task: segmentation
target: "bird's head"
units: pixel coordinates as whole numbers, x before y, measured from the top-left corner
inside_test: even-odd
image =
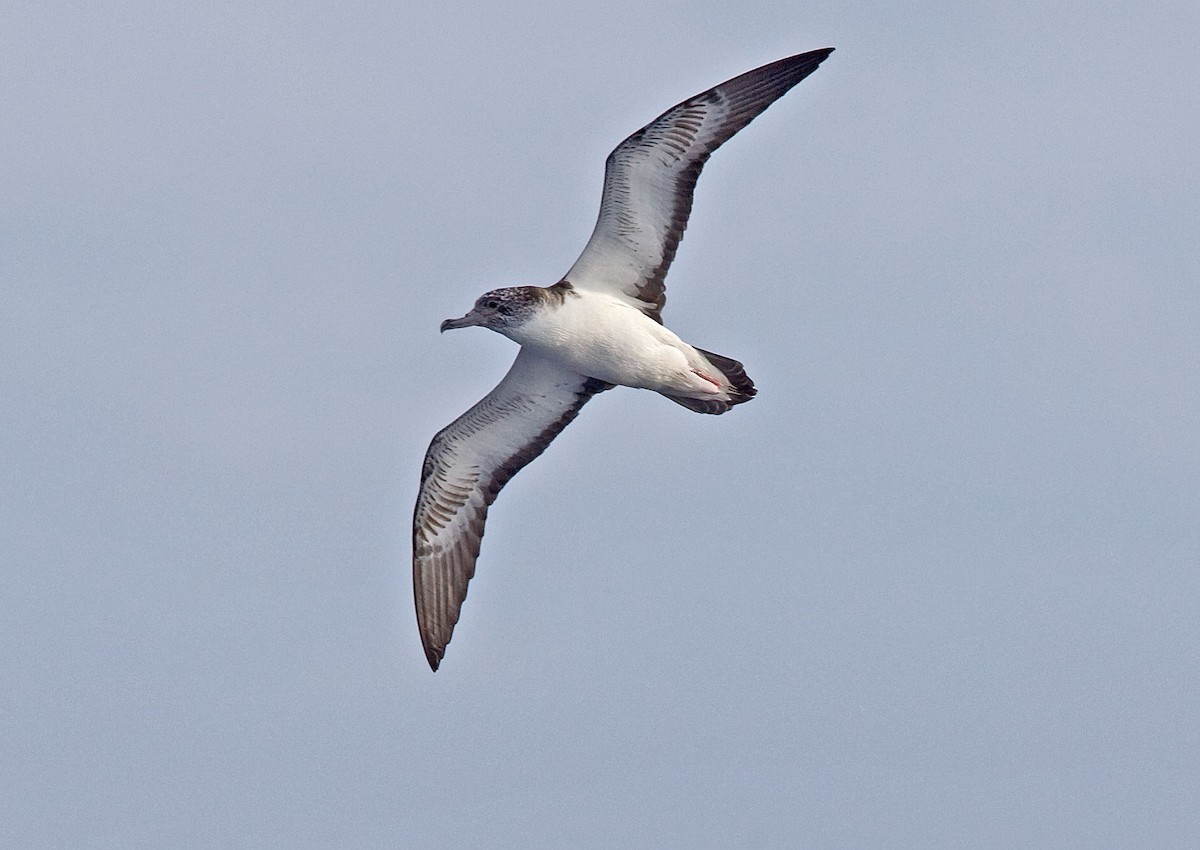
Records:
[[[539,299],[538,287],[509,287],[490,291],[479,297],[470,311],[464,317],[442,321],[440,331],[476,326],[485,327],[503,334],[507,331],[525,322],[533,312]]]

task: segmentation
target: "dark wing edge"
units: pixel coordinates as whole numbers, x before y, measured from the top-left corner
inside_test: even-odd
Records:
[[[695,185],[706,162],[715,150],[816,69],[835,49],[825,48],[778,60],[735,77],[676,105],[620,143],[607,158],[600,214],[587,246],[565,278],[582,288],[604,288],[602,280],[617,280],[622,294],[637,300],[645,313],[659,322],[665,301],[664,279],[675,255],[690,216]]]
[[[474,575],[488,509],[507,482],[542,451],[575,418],[588,399],[612,385],[570,372],[522,349],[507,375],[487,396],[435,435],[426,453],[413,521],[413,585],[418,627],[429,667],[437,671],[458,619],[470,580]]]

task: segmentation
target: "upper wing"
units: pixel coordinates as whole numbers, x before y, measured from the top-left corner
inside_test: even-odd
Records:
[[[434,437],[425,457],[413,525],[413,582],[419,630],[428,661],[436,671],[450,638],[475,569],[488,508],[513,475],[540,454],[595,393],[610,388],[609,384],[575,374],[522,347],[510,371],[488,395]]]
[[[819,66],[833,49],[827,48],[776,61],[730,80],[677,105],[618,145],[607,159],[602,200],[597,224],[581,256],[565,277],[578,288],[616,292],[634,300],[649,315],[658,321],[665,301],[664,278],[681,239],[691,208],[694,188],[701,169],[713,151]]]

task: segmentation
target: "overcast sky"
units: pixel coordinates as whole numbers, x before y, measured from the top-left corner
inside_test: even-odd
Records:
[[[254,3],[3,3],[0,48],[0,845],[31,848],[738,847],[1182,847],[1200,843],[1200,14],[1196,3],[696,3],[624,1],[583,4]],[[692,343],[743,360],[761,395],[723,417],[701,417],[646,391],[606,392],[506,489],[493,510],[476,579],[440,672],[427,669],[412,614],[409,533],[421,459],[431,435],[493,387],[516,353],[513,343],[486,331],[436,332],[489,287],[556,282],[581,250],[596,215],[604,156],[618,141],[675,102],[766,61],[829,45],[838,52],[714,157],[699,184],[692,221],[668,280],[667,323]]]

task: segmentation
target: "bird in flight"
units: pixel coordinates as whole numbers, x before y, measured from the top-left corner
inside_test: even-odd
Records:
[[[691,346],[662,325],[666,275],[687,224],[697,179],[711,153],[817,68],[834,49],[826,48],[783,59],[747,72],[676,105],[620,143],[607,158],[599,219],[580,257],[560,281],[548,287],[522,286],[486,291],[464,317],[443,321],[440,331],[477,326],[501,333],[521,346],[511,369],[491,392],[434,437],[425,456],[413,525],[413,580],[418,625],[427,661],[436,672],[455,627],[475,568],[488,509],[506,483],[548,446],[594,394],[619,386],[650,389],[697,413],[720,414],[753,398],[757,390],[738,361]]]

